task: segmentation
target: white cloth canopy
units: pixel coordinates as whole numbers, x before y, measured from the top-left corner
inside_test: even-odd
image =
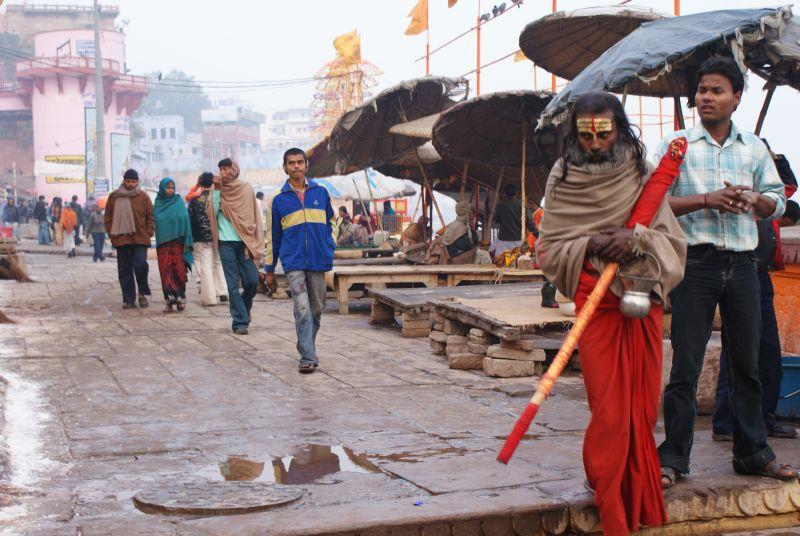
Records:
[[[340,199],[370,201],[372,196],[375,200],[405,197],[414,194],[418,189],[412,181],[404,180],[386,176],[371,168],[367,168],[364,170],[352,173],[347,175],[313,179],[319,184],[327,189],[332,197]],[[370,187],[372,192],[370,196]]]

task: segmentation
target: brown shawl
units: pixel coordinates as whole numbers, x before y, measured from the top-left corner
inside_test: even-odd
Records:
[[[136,232],[135,220],[131,203],[131,199],[139,195],[142,190],[138,186],[132,190],[125,189],[122,185],[110,195],[117,198],[114,207],[112,225],[108,236],[114,237],[122,235],[133,234]]]
[[[546,185],[544,212],[536,245],[537,259],[546,276],[566,296],[574,298],[590,237],[606,229],[623,227],[630,215],[646,180],[640,180],[634,161],[629,160],[609,172],[590,174],[585,167],[577,167],[569,163],[566,178],[561,180],[563,174],[562,159],[552,169]],[[634,229],[635,249],[654,254],[661,266],[661,278],[653,290],[663,300],[683,278],[687,243],[684,235],[665,198],[649,228],[639,225]],[[646,256],[635,261],[622,271],[654,278],[658,272],[653,258]],[[618,296],[622,295],[622,286],[618,278],[611,284],[611,291]],[[606,263],[598,258],[590,258],[592,265],[601,272]],[[650,168],[647,177],[653,172]]]
[[[266,252],[265,238],[259,205],[252,186],[248,183],[236,178],[226,185],[222,184],[220,188],[220,210],[232,224],[249,254],[258,266],[262,265]],[[215,247],[218,247],[218,229],[216,217],[210,217]],[[207,213],[213,212],[213,202],[206,206]],[[238,166],[235,166],[236,175],[238,178]]]

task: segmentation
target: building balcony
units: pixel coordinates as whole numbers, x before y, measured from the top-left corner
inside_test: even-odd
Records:
[[[55,73],[63,75],[86,75],[94,73],[95,65],[95,59],[92,57],[74,56],[67,56],[63,57],[44,57],[31,60],[21,61],[16,64],[16,75],[20,78],[27,78]],[[115,60],[104,58],[101,61],[104,74],[114,73],[122,76],[120,69],[120,63]]]

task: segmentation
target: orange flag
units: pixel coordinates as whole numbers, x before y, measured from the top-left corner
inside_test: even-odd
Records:
[[[448,0],[448,8],[451,8],[456,5],[456,4],[458,0]]]
[[[419,0],[418,2],[408,15],[412,19],[408,27],[405,32],[406,35],[417,35],[427,30],[428,30],[428,0]]]
[[[354,31],[339,36],[334,39],[333,45],[339,56],[348,64],[355,64],[361,62],[360,39],[355,29]]]
[[[518,62],[525,61],[528,59],[525,55],[522,50],[520,50],[515,54],[514,58],[514,62]]]

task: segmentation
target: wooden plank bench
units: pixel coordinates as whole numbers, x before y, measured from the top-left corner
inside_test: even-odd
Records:
[[[435,288],[441,286],[456,286],[463,282],[542,281],[544,277],[541,270],[524,270],[504,268],[498,268],[492,265],[400,265],[396,266],[336,266],[329,274],[329,286],[334,289],[339,300],[339,310],[341,314],[349,314],[349,289],[356,284],[363,284],[373,289],[385,288],[390,284],[422,284],[429,288]]]
[[[402,332],[404,337],[423,337],[428,335],[430,331],[429,303],[433,300],[457,296],[474,298],[523,295],[540,295],[541,283],[511,283],[494,285],[475,285],[455,287],[375,289],[369,289],[368,294],[373,300],[370,318],[370,324],[391,324],[397,316],[401,316],[403,327]]]

